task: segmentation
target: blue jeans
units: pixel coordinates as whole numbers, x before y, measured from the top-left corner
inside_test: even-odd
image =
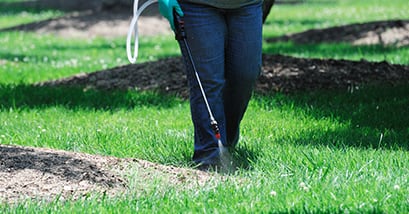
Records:
[[[226,147],[233,147],[237,144],[239,137],[239,127],[251,96],[254,84],[260,73],[261,68],[262,42],[262,12],[261,3],[234,9],[221,9],[199,4],[181,3],[181,7],[184,13],[185,30],[188,44],[191,50],[192,56],[212,112],[219,125],[222,144]],[[205,164],[217,164],[219,160],[219,151],[218,142],[210,125],[210,118],[194,72],[183,43],[179,42],[186,66],[190,92],[190,100],[191,114],[194,127],[194,152],[193,159],[196,163]]]

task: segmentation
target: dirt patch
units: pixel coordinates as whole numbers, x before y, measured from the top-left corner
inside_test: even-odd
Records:
[[[388,83],[393,84],[409,82],[409,66],[388,64],[387,62],[373,62],[361,61],[309,59],[297,58],[279,55],[263,55],[263,62],[262,73],[256,85],[256,91],[260,93],[285,92],[305,91],[321,89],[340,88],[349,88],[365,84]],[[40,83],[37,85],[52,86],[77,86],[89,89],[104,89],[111,90],[122,89],[155,90],[164,93],[175,94],[185,98],[188,96],[187,81],[183,63],[181,57],[174,57],[156,61],[118,67],[111,69],[84,74],[80,74],[70,77],[57,80]]]
[[[193,183],[197,185],[202,185],[212,179],[213,175],[201,171],[179,168],[171,166],[166,166],[136,159],[124,159],[95,155],[40,148],[0,145],[0,202],[11,203],[17,202],[21,200],[28,199],[51,201],[57,198],[60,200],[73,199],[78,199],[89,196],[93,194],[105,194],[109,196],[113,196],[125,194],[129,191],[146,191],[147,185],[153,180],[160,178],[164,185],[182,185],[187,187]],[[135,168],[137,175],[132,176],[128,173],[135,173]],[[138,183],[138,186],[130,185],[130,183]]]
[[[132,10],[126,10],[122,8],[117,9],[108,10],[92,10],[69,13],[69,14],[62,17],[20,25],[8,28],[2,29],[0,31],[15,31],[13,30],[35,32],[41,34],[49,34],[67,38],[90,38],[101,37],[105,38],[126,37],[133,14]],[[138,31],[140,36],[152,36],[157,35],[172,34],[168,21],[159,14],[157,7],[157,5],[152,5],[145,10],[138,20]]]
[[[351,43],[355,45],[374,45],[378,44],[383,45],[394,45],[399,47],[409,45],[409,20],[389,20],[385,21],[378,21],[366,23],[353,24],[322,29],[314,29],[303,32],[282,36],[280,37],[267,39],[268,42],[289,41],[300,44],[317,43],[337,43],[342,42],[347,43]]]
[[[286,92],[310,91],[315,90],[338,89],[350,89],[364,85],[387,84],[393,85],[396,84],[409,83],[409,66],[403,65],[397,65],[391,64],[385,61],[381,62],[370,62],[363,60],[357,61],[326,59],[311,59],[299,58],[277,55],[265,55],[263,58],[263,71],[256,86],[256,90],[261,93],[270,93],[275,91]]]

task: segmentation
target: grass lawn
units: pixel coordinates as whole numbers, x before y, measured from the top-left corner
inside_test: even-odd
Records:
[[[61,11],[53,10],[44,10],[32,8],[25,8],[20,5],[13,5],[14,3],[25,2],[21,0],[0,0],[0,28],[4,28],[11,27],[16,25],[29,23],[32,22],[44,20],[50,18],[54,18],[65,14]]]
[[[144,213],[198,213],[250,213],[254,212],[271,213],[384,213],[405,213],[409,211],[409,85],[390,86],[362,87],[352,93],[345,90],[318,91],[290,94],[254,95],[242,124],[242,140],[234,155],[241,169],[223,181],[211,182],[199,189],[188,189],[182,186],[170,186],[146,180],[147,191],[137,192],[132,185],[124,196],[116,197],[94,196],[78,201],[56,201],[49,203],[38,201],[27,201],[16,204],[0,204],[0,213],[133,213],[137,211]],[[171,96],[130,90],[126,92],[85,91],[73,88],[39,88],[29,85],[35,82],[70,76],[82,72],[91,72],[120,65],[127,64],[125,52],[125,38],[77,40],[18,32],[0,32],[0,144],[22,145],[55,148],[86,153],[138,158],[160,163],[189,168],[192,152],[193,129],[190,119],[188,102]],[[374,0],[351,1],[341,0],[301,5],[277,5],[273,10],[265,27],[264,36],[268,37],[320,27],[377,20],[396,19],[409,19],[407,0],[380,1]],[[392,47],[360,46],[356,47],[345,44],[328,44],[300,46],[289,43],[265,44],[264,53],[278,53],[302,57],[337,58],[356,60],[364,58],[370,61],[386,60],[391,63],[409,65],[409,47],[396,48]],[[140,38],[140,61],[147,61],[180,54],[176,43],[172,37]],[[10,20],[17,20],[23,11],[0,11],[0,27],[10,26]],[[29,19],[17,21],[13,24],[55,16],[61,12],[26,11]]]

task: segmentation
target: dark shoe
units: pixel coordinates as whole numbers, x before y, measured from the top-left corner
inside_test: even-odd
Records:
[[[205,172],[218,172],[216,171],[220,170],[220,166],[217,164],[200,164],[196,166],[195,169]]]

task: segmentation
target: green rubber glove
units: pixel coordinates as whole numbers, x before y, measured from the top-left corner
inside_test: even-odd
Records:
[[[175,28],[174,23],[173,10],[175,10],[178,15],[182,17],[184,15],[182,10],[177,0],[158,0],[159,6],[159,10],[162,15],[163,16],[168,20],[171,26],[172,30],[176,29]]]

